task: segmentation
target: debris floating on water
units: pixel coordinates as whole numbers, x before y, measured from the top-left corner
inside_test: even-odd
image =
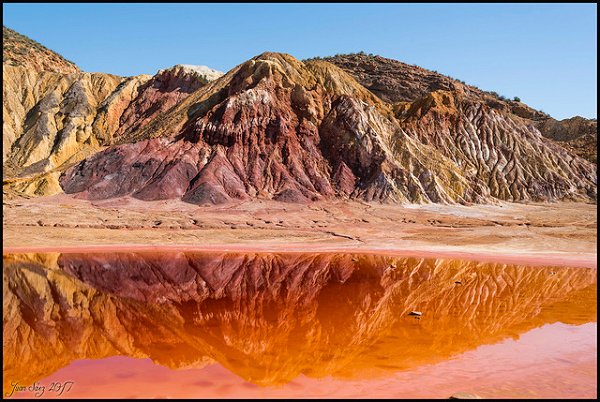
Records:
[[[482,399],[480,396],[473,394],[465,392],[458,392],[449,397],[449,399]]]

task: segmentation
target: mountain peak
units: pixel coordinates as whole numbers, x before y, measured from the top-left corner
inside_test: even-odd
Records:
[[[202,65],[178,64],[166,69],[159,70],[157,74],[161,74],[166,72],[170,72],[176,74],[174,75],[184,74],[198,77],[205,83],[212,81],[224,75],[222,71],[215,70],[206,66]]]
[[[293,60],[298,61],[296,58],[289,54],[280,52],[279,52],[266,51],[252,58],[252,60],[259,60],[278,59],[282,60],[281,59],[289,61],[289,60]]]

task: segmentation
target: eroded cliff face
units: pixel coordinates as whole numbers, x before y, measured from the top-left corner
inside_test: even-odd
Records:
[[[113,113],[118,112],[120,105],[128,103],[135,89],[128,93],[119,89],[119,96],[109,97],[117,88],[138,86],[146,77],[138,77],[127,79],[102,73],[73,73],[67,75],[55,72],[47,72],[36,73],[25,67],[13,67],[4,65],[3,91],[4,95],[3,110],[5,119],[3,124],[4,166],[3,174],[5,183],[15,190],[28,194],[41,195],[51,195],[62,191],[57,180],[62,169],[102,149],[102,139],[106,136],[105,131],[98,131],[95,122],[100,107],[104,106]]]
[[[470,97],[447,91],[436,91],[414,102],[397,106],[397,115],[408,132],[414,133],[421,142],[432,145],[442,154],[458,165],[469,182],[473,183],[495,198],[510,201],[540,201],[567,199],[582,201],[596,198],[597,175],[595,165],[570,153],[564,148],[551,141],[546,140],[534,126],[523,124],[519,118],[508,115]]]
[[[63,192],[57,179],[65,168],[93,154],[118,141],[126,141],[128,134],[140,128],[206,83],[207,77],[192,70],[176,67],[162,71],[153,77],[143,75],[129,78],[96,73],[79,73],[67,75],[50,72],[35,74],[24,68],[4,66],[5,78],[3,83],[5,96],[4,107],[5,117],[4,130],[5,167],[4,178],[11,188],[26,194],[49,195]]]
[[[343,378],[377,376],[443,360],[485,344],[491,344],[552,322],[580,324],[596,320],[596,270],[576,268],[549,268],[444,260],[383,257],[370,255],[298,254],[119,254],[5,255],[3,272],[4,364],[3,378],[5,386],[13,378],[24,384],[39,380],[76,359],[93,359],[118,355],[151,358],[154,362],[174,369],[218,363],[247,380],[260,385],[284,384],[302,374],[317,378],[328,376]],[[424,313],[419,320],[406,315],[414,309]]]
[[[47,83],[51,78],[43,80],[37,79],[40,74],[49,72],[56,73],[55,79],[62,75],[67,75],[81,73],[76,65],[31,39],[3,26],[3,161],[4,163],[13,143],[21,134],[22,124],[27,113],[31,108],[33,104],[37,103],[52,83]]]
[[[379,56],[370,56],[362,54],[346,54],[322,59],[334,64],[350,74],[361,84],[387,103],[413,102],[435,91],[449,91],[473,98],[502,113],[508,115],[512,118],[517,117],[525,119],[525,125],[534,125],[544,137],[552,139],[568,149],[572,153],[596,164],[597,156],[597,121],[593,119],[586,119],[579,116],[559,121],[542,112],[532,108],[522,102],[502,98],[492,92],[487,92],[451,77],[416,66]]]
[[[162,113],[184,100],[187,96],[223,74],[203,66],[191,66],[177,65],[171,68],[160,71],[140,88],[137,95],[128,105],[120,116],[118,127],[114,131],[110,130],[105,131],[115,137],[117,142],[125,142],[129,139],[128,135],[140,129]]]
[[[65,191],[90,200],[130,195],[146,200],[180,197],[185,201],[198,204],[211,203],[215,204],[255,197],[302,203],[336,196],[387,202],[439,202],[448,203],[491,202],[495,199],[517,201],[596,200],[596,174],[594,165],[570,154],[561,147],[543,138],[535,128],[505,114],[459,91],[437,91],[413,102],[398,103],[392,106],[381,101],[339,68],[322,61],[300,62],[288,55],[265,53],[241,65],[213,83],[204,87],[136,134],[141,142],[120,145],[97,154],[65,172],[60,182]]]

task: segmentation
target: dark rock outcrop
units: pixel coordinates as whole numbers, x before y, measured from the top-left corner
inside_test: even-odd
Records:
[[[555,140],[570,149],[576,154],[594,163],[597,163],[597,119],[586,119],[579,116],[558,121],[554,119],[547,119],[540,122],[537,126],[544,136]]]

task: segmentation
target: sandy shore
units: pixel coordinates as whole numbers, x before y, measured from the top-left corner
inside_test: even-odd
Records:
[[[327,252],[363,252],[479,260],[537,265],[566,265],[596,268],[597,243],[597,214],[596,205],[578,203],[477,205],[473,206],[446,205],[400,206],[341,201],[301,205],[267,201],[249,202],[216,207],[200,207],[178,201],[145,202],[129,198],[96,202],[75,199],[64,194],[50,197],[3,200],[3,252],[166,251]]]

